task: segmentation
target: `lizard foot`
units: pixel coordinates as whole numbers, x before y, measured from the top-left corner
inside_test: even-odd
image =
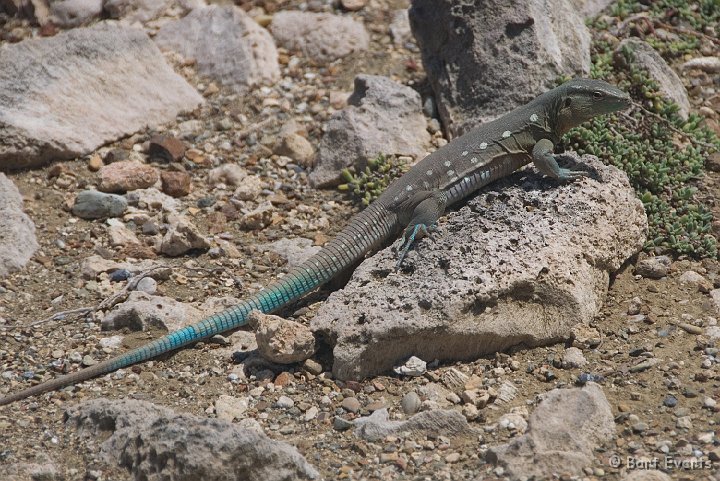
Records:
[[[565,168],[560,168],[558,174],[558,180],[563,181],[567,181],[574,180],[580,178],[589,176],[589,172],[577,170],[572,170]]]
[[[401,251],[395,266],[395,270],[399,269],[410,248],[412,247],[416,240],[418,240],[424,237],[428,237],[435,242],[434,238],[431,234],[437,230],[436,224],[428,226],[423,223],[409,226],[404,231],[401,242]]]

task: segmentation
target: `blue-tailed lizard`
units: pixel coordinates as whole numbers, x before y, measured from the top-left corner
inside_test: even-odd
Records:
[[[484,124],[453,140],[419,162],[389,186],[380,197],[351,219],[348,225],[316,254],[284,276],[235,306],[120,355],[82,370],[62,376],[3,397],[0,401],[2,405],[81,381],[147,360],[217,334],[244,326],[252,309],[268,313],[294,302],[325,283],[398,234],[403,231],[398,266],[416,240],[429,233],[448,206],[470,195],[482,187],[532,162],[543,174],[561,181],[573,180],[587,174],[583,171],[568,170],[557,165],[553,151],[563,134],[593,117],[625,109],[630,105],[630,98],[626,93],[603,81],[578,79],[568,82],[541,95],[528,104],[520,107],[491,122]]]

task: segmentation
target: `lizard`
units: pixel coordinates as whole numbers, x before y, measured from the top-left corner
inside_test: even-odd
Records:
[[[541,173],[559,181],[573,181],[589,174],[585,171],[565,168],[558,165],[554,151],[562,136],[572,128],[599,115],[609,114],[630,107],[631,100],[627,93],[604,81],[587,79],[573,79],[540,95],[532,101],[490,122],[483,123],[431,153],[390,184],[384,192],[366,208],[351,218],[347,226],[310,258],[264,288],[230,308],[90,367],[46,381],[0,398],[0,405],[5,405],[136,364],[220,333],[245,325],[252,310],[269,313],[295,302],[353,266],[368,254],[402,233],[396,269],[417,241],[432,232],[446,208],[488,184],[532,162]]]

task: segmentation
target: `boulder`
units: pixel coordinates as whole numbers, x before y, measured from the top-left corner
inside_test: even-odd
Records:
[[[320,144],[315,168],[308,177],[312,186],[317,187],[329,186],[340,182],[341,170],[352,165],[359,170],[364,169],[369,159],[375,158],[380,154],[390,155],[395,154],[422,158],[426,153],[424,146],[429,145],[430,137],[426,129],[426,121],[423,115],[420,96],[415,90],[397,83],[386,77],[367,75],[358,75],[355,79],[354,92],[348,100],[348,106],[333,115],[326,125],[325,132]]]
[[[450,137],[458,136],[483,122],[489,121],[531,100],[553,86],[561,76],[586,76],[590,69],[590,35],[582,17],[568,0],[530,0],[526,2],[509,2],[502,0],[462,3],[451,0],[415,0],[410,10],[411,27],[421,50],[424,66],[437,100],[440,117]]]
[[[23,268],[39,247],[35,233],[35,225],[29,216],[23,212],[23,198],[14,183],[0,172],[0,279]]]
[[[401,271],[394,271],[398,253],[390,246],[361,263],[344,289],[332,293],[311,322],[311,328],[333,346],[333,374],[340,379],[359,379],[381,373],[413,355],[425,360],[470,360],[518,345],[537,347],[572,337],[572,326],[592,320],[599,312],[608,289],[610,275],[642,247],[648,230],[646,214],[622,170],[605,165],[590,155],[581,160],[594,176],[565,184],[541,176],[531,167],[495,183],[441,220],[435,243],[422,239],[416,247],[423,252],[410,251]]]
[[[237,91],[242,92],[255,85],[275,82],[280,76],[277,51],[271,35],[241,9],[232,5],[224,6],[213,6],[196,9],[181,19],[165,24],[158,32],[155,38],[156,43],[164,50],[172,50],[189,59],[195,59],[199,73]]]
[[[77,28],[52,37],[27,40],[0,48],[0,90],[3,94],[0,100],[0,170],[38,166],[53,160],[70,159],[87,154],[107,143],[132,134],[137,131],[172,121],[180,111],[193,109],[203,102],[202,97],[168,65],[158,49],[143,31],[102,23],[89,28]]]

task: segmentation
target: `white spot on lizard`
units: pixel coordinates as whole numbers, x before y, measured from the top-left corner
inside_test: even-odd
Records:
[[[487,148],[488,144],[485,142],[483,142],[479,144],[479,148],[482,150],[485,150]]]
[[[411,185],[407,185],[409,186],[406,186],[406,191],[412,191],[413,187]]]
[[[471,163],[475,164],[476,163],[478,162],[478,158],[476,157],[472,157],[471,159]]]
[[[537,122],[538,120],[539,119],[537,114],[533,113],[530,117],[530,121],[533,122]]]
[[[464,156],[468,155],[469,152],[467,151],[463,151],[461,155]]]
[[[434,173],[433,172],[432,170],[428,170],[426,173],[426,175],[430,176]]]
[[[445,161],[444,164],[446,167],[450,167],[451,163],[450,161]]]
[[[507,138],[511,136],[511,132],[506,130],[506,131],[503,132],[502,135],[503,138]]]

